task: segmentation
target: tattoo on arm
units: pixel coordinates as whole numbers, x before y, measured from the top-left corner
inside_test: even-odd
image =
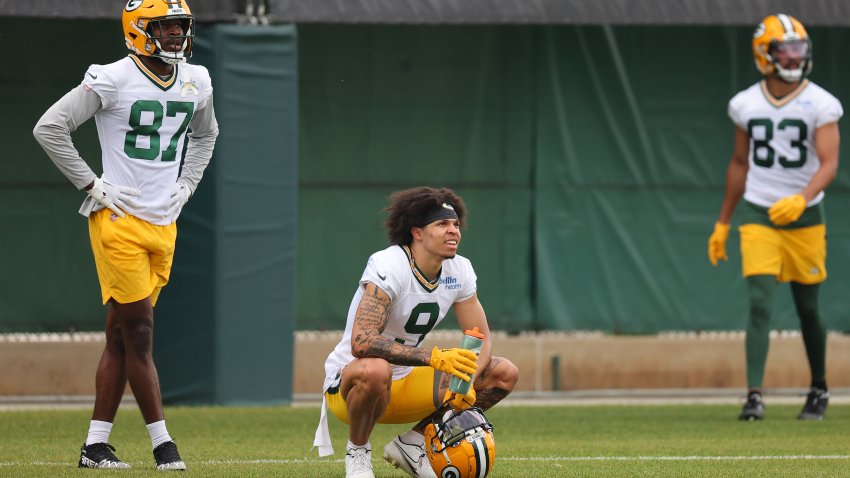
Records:
[[[428,350],[406,346],[381,335],[386,326],[389,319],[389,309],[391,302],[386,294],[382,294],[379,288],[373,284],[367,284],[366,292],[363,296],[356,312],[352,343],[352,349],[356,357],[369,357],[382,358],[393,364],[419,366],[429,364],[430,354]]]
[[[498,388],[493,388],[476,391],[476,401],[474,405],[484,410],[487,410],[506,397],[509,393],[509,391]]]
[[[506,390],[496,387],[479,390],[476,387],[476,399],[475,406],[487,410],[507,396],[510,392]],[[476,382],[481,383],[487,380],[494,370],[504,359],[494,355],[487,366],[480,373],[476,378]]]

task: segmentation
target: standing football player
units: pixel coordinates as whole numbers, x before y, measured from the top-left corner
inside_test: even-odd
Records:
[[[419,187],[394,193],[386,210],[389,214],[385,222],[391,246],[375,253],[369,258],[350,306],[343,336],[325,363],[324,397],[320,422],[314,441],[322,457],[333,453],[327,426],[327,409],[350,427],[345,461],[347,478],[373,478],[369,437],[376,423],[417,423],[412,429],[390,441],[384,448],[384,459],[414,477],[436,477],[425,452],[423,433],[429,417],[448,400],[455,409],[463,409],[474,404],[485,411],[504,398],[513,390],[519,374],[517,367],[506,358],[491,356],[490,334],[485,312],[477,297],[476,276],[469,260],[457,254],[466,213],[465,202],[451,190]],[[479,329],[485,335],[479,355],[462,348],[428,349],[420,347],[426,335],[441,322],[450,308],[454,309],[461,330]],[[449,380],[453,375],[467,381],[474,373],[473,383],[467,395],[457,395],[447,391]]]
[[[166,427],[157,372],[152,356],[153,310],[162,287],[168,282],[176,239],[176,219],[195,190],[210,159],[218,130],[213,108],[211,79],[206,68],[186,63],[192,52],[194,19],[185,0],[131,0],[126,3],[121,19],[129,56],[108,65],[90,65],[79,84],[46,111],[34,129],[34,135],[59,170],[78,188],[88,193],[79,212],[88,218],[90,237],[103,300],[107,307],[105,330],[106,344],[96,374],[96,397],[89,431],[80,453],[79,468],[130,468],[117,457],[108,441],[118,407],[128,381],[149,432],[157,470],[183,470],[187,469]],[[97,177],[73,146],[70,133],[94,115],[102,153],[102,177]]]
[[[765,78],[732,98],[727,108],[736,127],[734,152],[726,172],[726,191],[721,210],[708,244],[708,255],[712,264],[727,259],[725,247],[731,217],[738,201],[743,196],[740,231],[743,274],[748,284],[750,309],[745,341],[748,395],[739,419],[760,420],[764,415],[762,384],[769,343],[770,317],[777,282],[789,282],[800,323],[811,373],[811,386],[799,418],[820,420],[827,408],[829,395],[825,377],[826,331],[818,312],[818,292],[820,283],[826,279],[826,230],[823,207],[824,190],[836,176],[839,153],[839,131],[837,122],[843,114],[840,102],[832,95],[806,78],[812,68],[812,44],[802,24],[790,15],[779,14],[766,17],[755,31],[752,43],[756,66]]]

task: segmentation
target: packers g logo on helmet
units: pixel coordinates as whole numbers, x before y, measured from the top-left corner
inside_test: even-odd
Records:
[[[181,62],[191,56],[195,26],[192,14],[185,0],[128,0],[122,13],[122,25],[127,48],[137,55],[155,57],[172,64]],[[181,51],[172,52],[163,50],[160,41],[162,37],[161,21],[180,20],[184,35],[176,37],[183,40]]]
[[[799,81],[812,70],[812,50],[811,41],[803,25],[794,17],[784,14],[775,14],[767,17],[758,25],[753,35],[752,46],[756,68],[765,76],[775,75],[788,82],[795,82]],[[776,57],[780,53],[790,54],[800,59],[799,67],[791,69],[783,68]]]
[[[439,478],[485,478],[493,468],[495,457],[495,442],[492,432],[493,428],[480,408],[472,407],[460,411],[450,410],[444,413],[441,419],[435,419],[425,427],[424,436],[427,457],[434,471]]]

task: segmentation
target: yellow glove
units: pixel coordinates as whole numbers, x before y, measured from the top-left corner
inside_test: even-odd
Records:
[[[448,390],[444,398],[444,402],[448,403],[452,408],[458,411],[466,409],[474,405],[476,398],[476,394],[474,388],[470,386],[468,393],[464,395]]]
[[[714,230],[709,239],[708,246],[708,256],[711,263],[716,267],[718,260],[727,260],[728,258],[726,252],[726,241],[728,237],[730,225],[717,222],[714,227]]]
[[[435,346],[431,353],[430,366],[436,369],[450,374],[466,381],[470,381],[470,376],[477,370],[477,355],[472,351],[460,348],[444,349],[439,349]]]
[[[799,219],[806,207],[806,201],[802,195],[798,194],[784,197],[778,200],[769,208],[768,212],[770,220],[777,226],[783,226],[791,223]]]

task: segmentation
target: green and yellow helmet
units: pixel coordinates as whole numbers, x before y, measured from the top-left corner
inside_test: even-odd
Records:
[[[128,0],[122,13],[122,24],[127,48],[138,55],[159,58],[168,63],[174,64],[191,57],[195,27],[194,20],[186,0]],[[180,20],[183,28],[183,43],[180,51],[172,52],[163,50],[161,43],[162,35],[161,21]]]
[[[792,16],[784,14],[775,14],[767,17],[758,25],[753,35],[752,45],[755,63],[758,70],[765,76],[776,76],[785,81],[793,83],[799,81],[812,70],[812,48],[811,41],[802,23]],[[782,67],[776,56],[787,55],[792,56],[800,60],[799,67],[791,69],[787,69]]]

